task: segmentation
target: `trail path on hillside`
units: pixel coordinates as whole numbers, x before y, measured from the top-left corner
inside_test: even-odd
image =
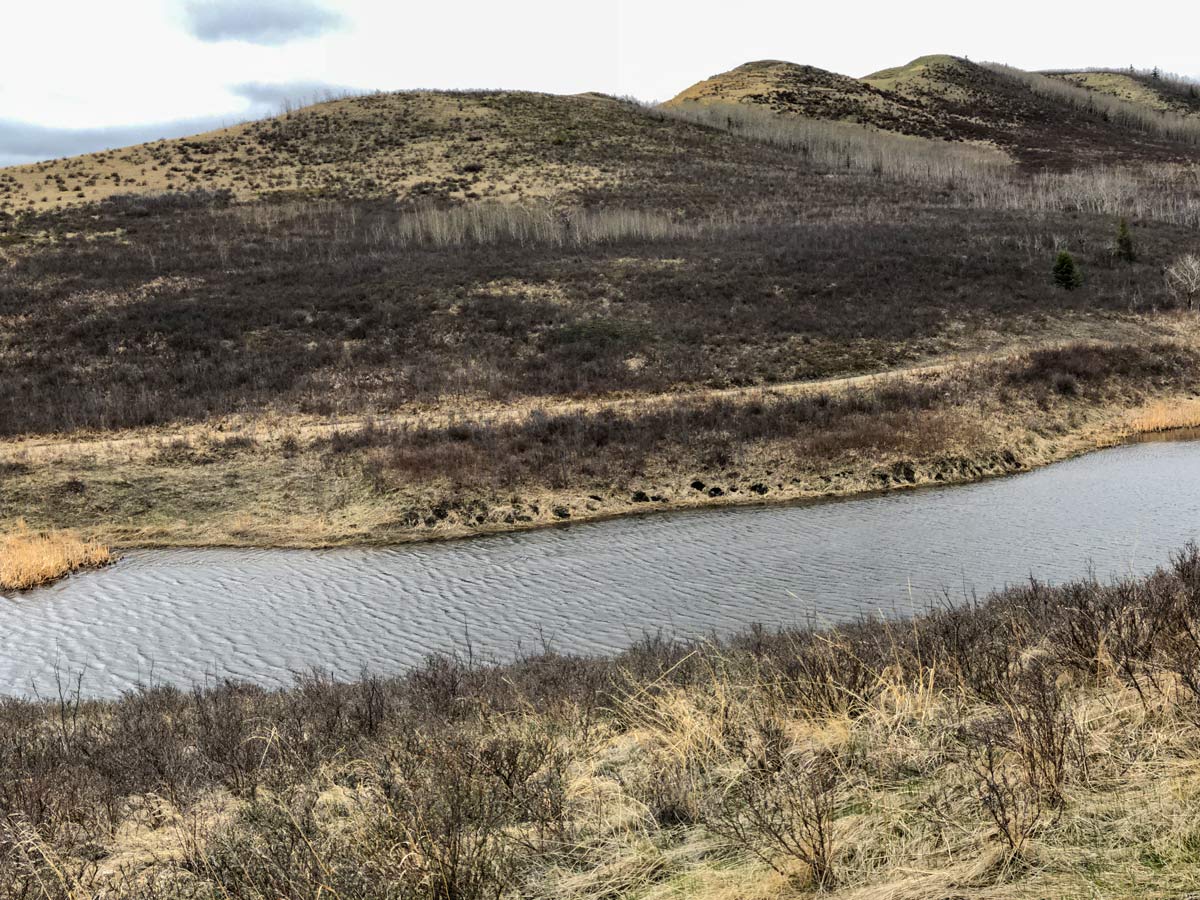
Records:
[[[524,397],[512,404],[466,399],[458,402],[449,399],[438,404],[402,412],[320,419],[273,413],[229,417],[197,424],[171,425],[120,432],[80,432],[69,437],[58,435],[0,440],[0,458],[35,457],[68,453],[111,453],[183,440],[190,441],[244,436],[258,439],[288,436],[310,440],[369,427],[437,427],[467,421],[483,424],[501,424],[520,420],[537,411],[552,416],[583,412],[589,413],[634,411],[645,412],[668,405],[833,393],[874,386],[890,380],[930,378],[953,369],[1009,361],[1033,350],[1061,345],[1061,340],[941,359],[936,362],[831,378],[724,388],[711,388],[589,398]]]

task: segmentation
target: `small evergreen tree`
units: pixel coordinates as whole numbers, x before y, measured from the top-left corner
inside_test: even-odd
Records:
[[[1081,286],[1083,282],[1082,275],[1072,255],[1064,250],[1059,253],[1053,269],[1054,280],[1057,286],[1067,290],[1072,290]]]
[[[1126,218],[1121,218],[1119,225],[1116,243],[1116,254],[1118,258],[1130,263],[1136,260],[1137,256],[1135,245]]]

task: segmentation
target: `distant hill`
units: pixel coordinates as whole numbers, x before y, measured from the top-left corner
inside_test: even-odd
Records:
[[[649,202],[651,195],[679,209],[713,199],[714,184],[732,185],[737,178],[768,191],[759,169],[791,165],[716,128],[698,126],[696,116],[666,116],[638,104],[595,93],[567,96],[520,92],[389,92],[331,100],[273,117],[198,135],[0,170],[0,214],[78,206],[117,195],[219,191],[241,200],[274,197],[461,201],[470,199]],[[1200,85],[1157,73],[1095,70],[1040,74],[943,55],[923,57],[860,79],[776,59],[751,62],[693,85],[662,106],[669,112],[737,103],[789,117],[860,125],[875,131],[997,148],[1029,169],[1068,169],[1091,163],[1196,160],[1200,155]]]
[[[862,123],[879,129],[917,136],[996,145],[1030,167],[1072,168],[1083,163],[1197,159],[1196,145],[1127,124],[1097,108],[1092,108],[1029,84],[1018,70],[975,63],[955,56],[923,56],[903,66],[883,70],[859,79],[793,63],[770,61],[749,63],[696,84],[669,101],[667,107],[734,102],[758,104],[781,114]]]
[[[569,196],[615,187],[631,172],[650,174],[661,162],[667,177],[670,160],[682,149],[690,149],[701,164],[709,157],[704,147],[722,156],[731,146],[736,156],[763,152],[727,137],[658,115],[633,103],[597,94],[562,96],[517,92],[398,92],[332,100],[276,117],[189,137],[0,170],[0,211],[43,210],[101,200],[112,195],[225,190],[240,199],[276,196],[358,198],[515,200]]]
[[[1144,106],[1157,111],[1189,116],[1200,117],[1200,82],[1160,73],[1159,71],[1095,69],[1091,70],[1066,70],[1043,73],[1083,88]]]
[[[779,61],[769,60],[748,63],[694,85],[663,105],[669,108],[684,107],[692,103],[753,103],[780,113],[870,125],[885,130],[926,137],[953,138],[956,134],[949,124],[918,103],[891,91],[883,90],[863,81],[814,67]]]

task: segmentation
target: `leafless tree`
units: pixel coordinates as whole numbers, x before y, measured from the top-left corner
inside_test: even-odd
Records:
[[[1177,302],[1184,302],[1189,310],[1193,308],[1195,302],[1200,293],[1200,254],[1193,254],[1189,253],[1180,257],[1167,269],[1165,277],[1167,290]]]

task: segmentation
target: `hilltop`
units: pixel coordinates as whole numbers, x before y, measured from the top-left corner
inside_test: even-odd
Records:
[[[1129,123],[1054,90],[1055,85],[1066,87],[1068,80],[1059,80],[1049,87],[1029,80],[1042,77],[946,55],[932,55],[858,79],[810,67],[774,61],[750,63],[691,86],[666,104],[668,108],[734,103],[759,105],[781,114],[868,125],[883,131],[1000,147],[1014,159],[1030,167],[1070,168],[1090,163],[1194,160],[1200,158],[1194,141],[1150,127],[1130,128]],[[1163,113],[1175,108],[1160,104]]]
[[[870,125],[885,130],[926,137],[941,138],[955,137],[955,133],[949,124],[918,104],[896,93],[878,88],[863,81],[814,67],[780,61],[768,60],[748,63],[694,85],[664,104],[665,108],[681,108],[689,104],[754,103],[778,113]]]
[[[631,170],[658,172],[682,149],[709,158],[723,153],[733,144],[709,133],[698,138],[692,127],[655,116],[636,104],[596,94],[568,96],[515,92],[396,92],[329,100],[275,117],[198,135],[0,170],[0,211],[35,211],[86,204],[117,195],[221,191],[242,202],[265,197],[441,201],[563,199],[614,186]]]
[[[906,65],[857,78],[779,60],[753,61],[689,87],[657,110],[596,93],[569,96],[503,91],[381,93],[329,100],[273,117],[189,137],[0,169],[0,216],[82,206],[116,196],[212,191],[242,202],[260,199],[383,199],[405,203],[550,200],[559,203],[639,198],[647,190],[694,206],[695,177],[679,175],[682,153],[692,165],[723,169],[725,177],[756,185],[764,152],[679,119],[687,110],[734,104],[794,118],[852,124],[887,133],[995,148],[1031,168],[1071,168],[1082,164],[1195,160],[1200,139],[1200,103],[1195,84],[1151,73],[1061,72],[1049,77],[943,55],[921,57]]]

